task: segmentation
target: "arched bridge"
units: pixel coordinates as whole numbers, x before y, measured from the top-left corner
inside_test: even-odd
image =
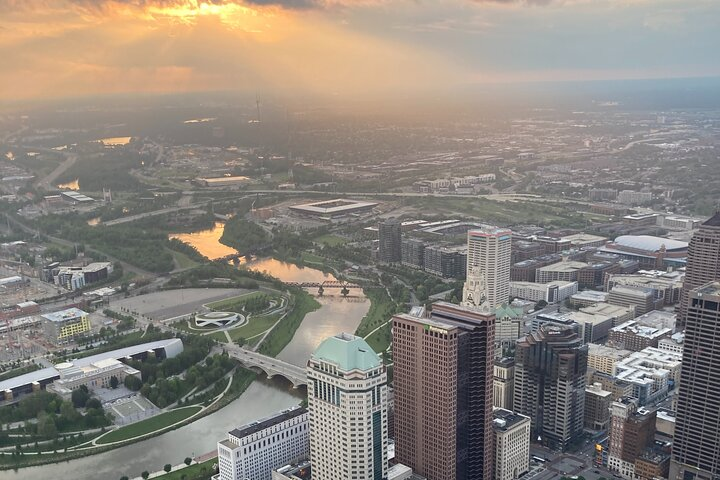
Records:
[[[355,288],[355,289],[363,287],[357,284],[338,281],[325,281],[323,282],[286,282],[288,285],[305,288],[321,287],[328,288]]]
[[[302,385],[307,385],[307,377],[305,368],[298,366],[240,347],[230,347],[224,346],[229,356],[236,359],[245,366],[257,368],[261,370],[270,378],[277,375],[284,377],[292,383],[295,389]]]

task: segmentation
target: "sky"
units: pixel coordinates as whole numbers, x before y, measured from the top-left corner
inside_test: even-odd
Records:
[[[170,93],[204,91],[275,91],[293,94],[334,95],[444,91],[468,85],[524,82],[720,76],[720,0],[701,0],[0,0],[0,101],[55,98],[124,93]]]

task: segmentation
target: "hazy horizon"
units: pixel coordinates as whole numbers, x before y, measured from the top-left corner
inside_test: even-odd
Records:
[[[0,55],[5,62],[0,70],[0,103],[12,103],[120,95],[175,94],[205,92],[236,92],[278,96],[305,95],[312,98],[383,98],[406,94],[407,98],[428,95],[449,96],[510,85],[512,91],[523,84],[689,78],[711,79],[720,75],[715,48],[720,40],[720,7],[711,0],[522,0],[518,1],[446,0],[413,1],[355,0],[0,0]]]

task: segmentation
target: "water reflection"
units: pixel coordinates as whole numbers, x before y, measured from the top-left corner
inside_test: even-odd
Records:
[[[58,184],[57,186],[59,189],[70,190],[78,191],[80,189],[79,184],[79,179],[74,179],[74,180],[64,183]]]
[[[110,137],[97,140],[105,146],[116,146],[127,145],[130,141],[132,137],[129,136],[125,137]]]
[[[241,267],[261,272],[264,272],[285,282],[312,282],[337,281],[333,275],[311,268],[305,267],[300,267],[294,264],[280,261],[273,258],[263,258],[249,261],[241,264]]]
[[[98,225],[100,222],[101,218],[99,217],[96,217],[89,219],[87,222],[88,225],[93,226]]]
[[[224,229],[224,222],[216,222],[211,229],[190,233],[170,234],[169,238],[175,238],[193,246],[203,255],[212,260],[237,253],[236,250],[221,243],[219,240],[223,233]]]

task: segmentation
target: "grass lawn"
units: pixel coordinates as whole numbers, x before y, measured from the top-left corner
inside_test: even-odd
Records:
[[[307,252],[304,252],[301,254],[301,258],[303,262],[310,263],[323,264],[327,262],[327,259],[315,254]]]
[[[347,240],[343,238],[336,235],[326,234],[313,239],[313,242],[322,244],[330,246],[335,246],[347,243]]]
[[[171,250],[171,252],[175,261],[177,268],[182,269],[191,268],[200,264],[193,260],[183,253]]]
[[[265,295],[271,297],[273,296],[267,294],[267,293],[255,291],[246,293],[233,297],[225,299],[210,303],[206,305],[210,309],[218,311],[236,311],[231,309],[235,308],[238,305],[242,305],[246,301],[254,297]]]
[[[363,337],[388,320],[396,313],[396,306],[395,304],[384,289],[367,289],[363,291],[370,300],[371,304],[370,309],[357,328],[355,334],[359,336]]]
[[[193,406],[163,413],[154,417],[120,428],[109,433],[96,442],[100,445],[125,440],[149,433],[153,432],[186,419],[202,409],[198,406]]]
[[[215,473],[215,471],[212,466],[218,463],[218,458],[213,458],[204,462],[177,470],[178,471],[173,471],[160,477],[164,480],[206,480]]]
[[[372,347],[375,352],[380,353],[386,351],[390,345],[392,340],[391,335],[391,329],[392,323],[390,322],[385,325],[381,328],[376,331],[370,336],[366,340],[368,344]]]
[[[306,315],[307,314],[320,308],[320,304],[315,299],[302,289],[292,289],[294,295],[292,309],[266,338],[258,349],[259,353],[274,357],[279,354],[286,345],[290,342]]]
[[[228,332],[233,340],[234,341],[241,337],[246,339],[264,332],[270,328],[279,318],[281,314],[273,314],[271,315],[264,315],[255,317],[251,317],[247,324],[232,330]]]

